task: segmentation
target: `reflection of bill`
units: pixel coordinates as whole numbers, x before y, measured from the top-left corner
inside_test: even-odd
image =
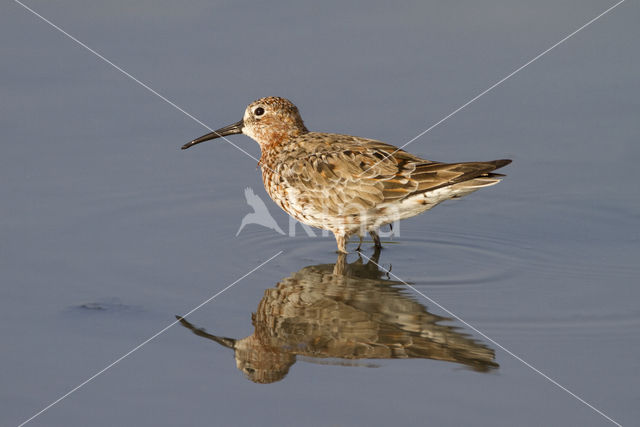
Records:
[[[340,254],[336,264],[308,266],[280,281],[275,288],[267,289],[252,318],[255,333],[243,339],[234,339],[215,336],[179,317],[181,324],[195,333],[234,350],[237,367],[251,380],[258,383],[270,383],[282,380],[300,355],[307,361],[333,359],[376,359],[417,358],[441,360],[462,364],[482,373],[498,367],[494,360],[494,351],[460,331],[458,327],[440,324],[449,319],[429,313],[423,306],[408,295],[405,286],[382,278],[384,274],[373,262],[363,264],[361,259],[351,264],[346,264],[346,257]],[[371,257],[377,264],[379,253]]]

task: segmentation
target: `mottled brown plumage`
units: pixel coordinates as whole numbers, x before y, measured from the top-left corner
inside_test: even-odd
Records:
[[[303,122],[296,106],[284,98],[268,97],[257,100],[248,106],[241,121],[199,138],[185,145],[183,149],[207,140],[237,133],[245,133],[261,146],[262,156],[259,162],[266,191],[279,206],[301,223],[331,231],[335,234],[339,252],[346,252],[346,242],[351,235],[371,234],[377,246],[381,245],[376,231],[383,225],[414,216],[431,208],[445,200],[464,196],[481,188],[498,183],[503,175],[491,172],[512,162],[506,159],[483,162],[443,163],[423,159],[384,142],[342,134],[309,132]]]
[[[421,304],[407,294],[404,284],[385,279],[385,272],[378,269],[379,251],[365,264],[361,259],[346,265],[346,255],[340,253],[336,264],[308,266],[281,280],[276,286],[266,290],[252,318],[254,333],[242,339],[225,338],[211,334],[178,316],[180,323],[198,335],[233,349],[237,367],[254,382],[267,383],[279,381],[285,377],[294,363],[301,357],[308,362],[320,363],[334,358],[333,364],[368,366],[371,359],[432,359],[462,364],[480,372],[486,372],[498,367],[495,358],[494,350],[479,342],[456,326],[447,324],[448,319],[431,313]]]

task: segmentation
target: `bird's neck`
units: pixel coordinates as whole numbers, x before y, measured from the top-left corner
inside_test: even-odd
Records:
[[[296,138],[309,132],[302,123],[299,127],[272,127],[260,135],[256,135],[255,139],[259,143],[261,150],[261,157],[258,165],[264,167],[273,167],[275,160],[280,152],[292,141]]]

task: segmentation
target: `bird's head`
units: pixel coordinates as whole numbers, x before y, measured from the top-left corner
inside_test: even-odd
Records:
[[[183,150],[202,142],[230,135],[243,133],[253,139],[263,148],[280,144],[285,140],[308,132],[296,106],[289,100],[279,97],[267,97],[256,100],[247,106],[242,120],[202,136],[182,146]]]

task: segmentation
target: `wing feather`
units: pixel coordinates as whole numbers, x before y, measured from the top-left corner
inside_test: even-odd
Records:
[[[416,194],[423,193],[483,176],[490,176],[490,172],[507,164],[511,160],[498,160],[485,162],[447,163],[435,162],[420,158],[383,142],[345,135],[309,133],[297,138],[295,148],[284,151],[279,161],[279,173],[285,185],[294,192],[303,193],[309,209],[324,205],[325,212],[338,212],[342,214],[351,214],[374,208],[383,203],[401,200]],[[330,143],[326,142],[330,138]]]

